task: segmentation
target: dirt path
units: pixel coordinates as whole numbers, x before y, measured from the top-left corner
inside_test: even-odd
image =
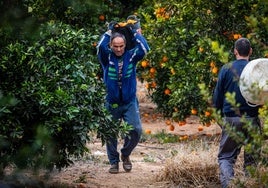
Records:
[[[153,147],[145,144],[139,144],[131,156],[131,160],[133,164],[133,170],[129,173],[127,173],[123,170],[121,162],[120,165],[120,172],[117,174],[112,174],[108,173],[109,166],[106,155],[105,151],[105,147],[102,147],[100,142],[88,146],[92,148],[92,153],[94,156],[93,162],[92,160],[82,160],[76,161],[74,165],[66,169],[59,173],[55,172],[51,176],[53,177],[53,181],[71,185],[74,187],[102,188],[123,188],[127,187],[131,188],[140,187],[167,187],[164,182],[158,183],[154,181],[154,177],[161,169],[168,155],[163,151],[167,149],[160,146],[154,145]]]
[[[133,170],[129,173],[125,173],[120,163],[120,173],[116,174],[107,173],[110,166],[108,163],[105,146],[101,146],[100,141],[96,140],[97,141],[88,145],[91,151],[90,154],[82,159],[75,161],[75,164],[59,172],[56,171],[51,174],[52,179],[51,180],[59,183],[72,185],[72,187],[86,188],[129,188],[150,187],[159,188],[174,187],[168,182],[156,182],[155,178],[164,166],[166,161],[171,157],[171,150],[176,150],[178,143],[170,144],[161,144],[150,141],[139,143],[131,155],[131,160],[133,163]],[[154,106],[147,103],[141,103],[140,106],[141,116],[142,114],[143,129],[150,129],[153,135],[162,131],[166,131],[164,132],[180,135],[185,135],[220,134],[220,128],[216,125],[212,125],[209,127],[205,127],[203,131],[199,132],[197,128],[200,123],[196,117],[191,117],[187,119],[187,124],[183,126],[176,126],[174,131],[169,131],[167,126],[165,125],[165,121],[161,118],[155,118],[155,113]],[[120,142],[119,149],[122,145],[122,142]]]
[[[172,157],[172,152],[178,148],[178,144],[182,144],[184,143],[160,144],[149,139],[144,142],[140,142],[133,152],[130,158],[133,164],[133,170],[129,173],[125,173],[120,163],[120,173],[116,174],[112,174],[108,173],[109,165],[106,153],[106,149],[99,140],[95,140],[95,142],[88,144],[88,148],[90,148],[91,152],[82,158],[74,160],[74,164],[60,171],[55,170],[50,173],[49,183],[45,183],[51,184],[53,188],[65,187],[82,188],[146,188],[150,187],[159,188],[175,187],[169,182],[156,182],[156,177],[165,165],[166,161]],[[148,101],[141,86],[140,87],[138,94],[140,102],[140,111],[142,122],[143,130],[147,129],[151,131],[151,134],[156,134],[162,132],[178,135],[198,136],[199,135],[212,135],[220,133],[220,129],[217,125],[213,124],[209,127],[204,127],[204,131],[198,131],[199,121],[197,117],[193,116],[187,119],[187,124],[183,126],[179,126],[174,123],[175,127],[175,131],[170,131],[164,120],[160,115],[156,113],[154,105]],[[118,150],[122,145],[121,141]],[[25,180],[26,178],[21,178]]]

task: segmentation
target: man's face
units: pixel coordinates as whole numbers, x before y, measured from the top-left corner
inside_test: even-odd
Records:
[[[115,54],[115,55],[120,57],[121,56],[124,54],[126,45],[124,39],[121,37],[115,37],[112,41],[110,45],[112,50]]]

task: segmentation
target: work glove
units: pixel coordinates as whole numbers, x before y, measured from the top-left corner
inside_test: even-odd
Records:
[[[130,24],[132,29],[136,30],[141,28],[140,22],[140,18],[139,20],[136,15],[131,15],[127,17],[127,23]]]
[[[108,30],[113,30],[115,24],[117,24],[117,22],[116,21],[112,21],[108,23]]]

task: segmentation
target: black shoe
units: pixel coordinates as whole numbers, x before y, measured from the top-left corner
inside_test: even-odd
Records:
[[[114,163],[116,164],[112,164],[109,170],[109,173],[113,174],[117,174],[119,171],[119,167],[118,163]]]
[[[121,159],[123,162],[123,167],[126,172],[130,172],[132,169],[132,164],[128,155],[126,158],[125,156],[121,155]]]

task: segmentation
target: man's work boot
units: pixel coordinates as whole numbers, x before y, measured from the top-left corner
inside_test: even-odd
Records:
[[[128,155],[126,158],[125,156],[121,155],[121,159],[123,162],[123,167],[126,172],[130,172],[132,168],[132,164]]]
[[[117,174],[119,171],[119,167],[118,163],[114,163],[116,164],[112,164],[109,170],[109,173],[113,174]]]

